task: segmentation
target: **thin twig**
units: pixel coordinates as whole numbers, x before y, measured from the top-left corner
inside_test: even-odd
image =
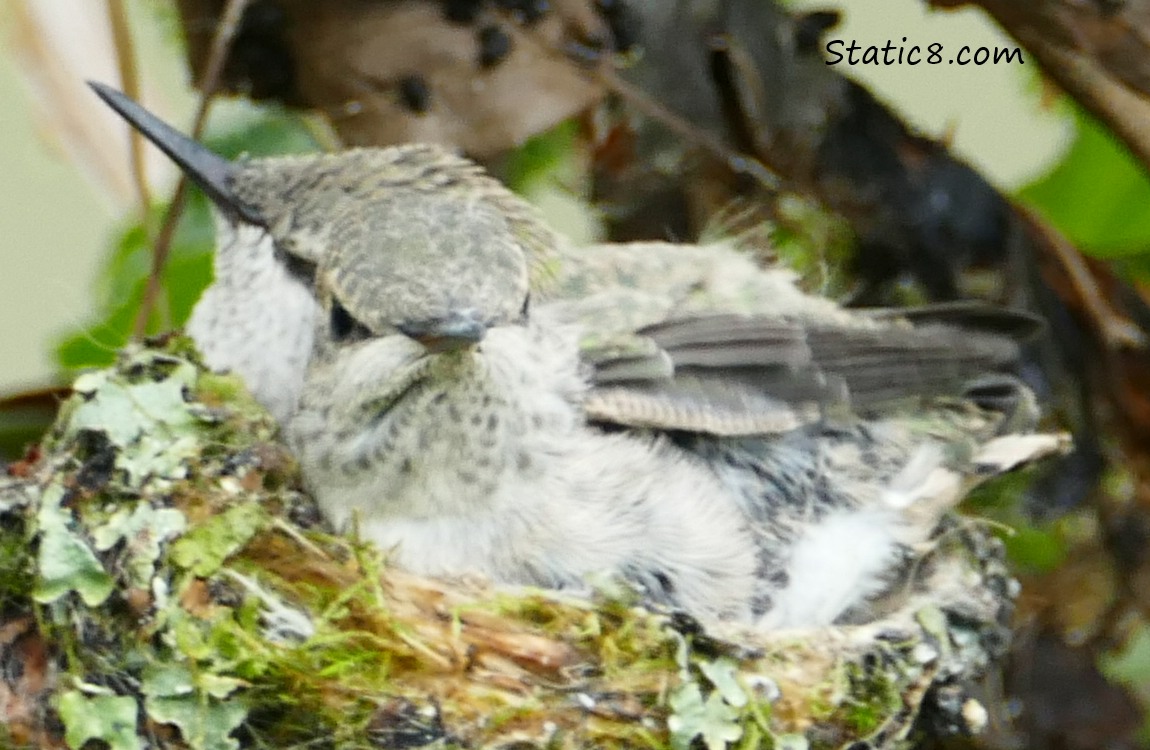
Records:
[[[201,83],[201,95],[192,127],[192,137],[198,140],[202,135],[214,93],[218,85],[220,74],[243,15],[250,0],[228,0],[214,35]],[[134,335],[138,338],[145,335],[148,321],[160,295],[163,272],[170,254],[172,241],[186,201],[187,191],[187,177],[181,175],[157,237],[154,247],[152,268],[148,278],[140,308],[134,323]]]
[[[1109,351],[1143,349],[1150,345],[1146,334],[1136,323],[1126,316],[1109,300],[1080,252],[1063,237],[1049,229],[1031,210],[1016,205],[1016,210],[1026,218],[1034,229],[1044,238],[1043,249],[1047,250],[1061,268],[1077,297],[1083,312],[1089,319]]]
[[[617,95],[647,117],[710,154],[724,164],[734,173],[748,176],[769,192],[776,192],[780,186],[780,179],[756,156],[739,152],[731,148],[720,139],[674,112],[655,98],[621,78],[609,64],[604,64],[604,57],[576,45],[564,47],[549,42],[537,33],[523,35],[543,55],[568,62],[576,67],[587,77],[605,89]]]
[[[684,138],[687,142],[694,143],[720,160],[733,172],[751,177],[761,186],[771,192],[777,191],[780,184],[778,176],[773,173],[755,156],[734,151],[720,140],[669,109],[660,102],[635,86],[625,81],[612,70],[598,65],[592,74],[604,87],[623,98],[643,114]]]
[[[106,6],[114,44],[121,88],[128,97],[140,100],[139,72],[124,0],[107,0]],[[154,240],[154,230],[150,216],[151,197],[144,156],[145,138],[133,128],[129,128],[131,171],[134,184],[140,204],[141,221],[149,241]]]

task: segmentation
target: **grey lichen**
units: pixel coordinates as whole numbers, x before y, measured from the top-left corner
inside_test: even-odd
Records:
[[[6,659],[26,659],[0,683],[9,738],[29,744],[81,746],[96,738],[115,750],[162,746],[220,750],[242,747],[483,747],[820,748],[865,742],[874,747],[903,747],[918,733],[976,732],[986,716],[965,688],[992,668],[1007,646],[1013,584],[1003,565],[1000,545],[973,523],[953,518],[911,568],[879,621],[815,631],[763,632],[703,626],[679,613],[648,611],[608,582],[591,601],[533,590],[496,590],[481,582],[423,580],[390,568],[379,549],[324,532],[272,421],[233,379],[205,372],[185,340],[176,338],[125,353],[116,367],[82,376],[38,454],[13,467],[0,483],[1,645]]]

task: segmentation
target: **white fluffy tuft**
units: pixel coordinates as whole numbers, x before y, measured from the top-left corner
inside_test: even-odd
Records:
[[[770,628],[813,627],[829,625],[850,607],[876,594],[886,586],[884,575],[891,567],[898,550],[897,532],[899,524],[896,514],[883,510],[837,510],[819,523],[807,527],[795,544],[787,567],[790,577],[787,585],[775,597],[772,608],[759,622],[760,626]]]

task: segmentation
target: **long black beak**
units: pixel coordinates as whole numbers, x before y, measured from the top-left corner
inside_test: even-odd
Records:
[[[99,97],[167,155],[197,184],[221,211],[234,218],[261,225],[266,223],[258,213],[238,200],[230,187],[230,180],[236,169],[234,164],[183,134],[154,115],[116,89],[101,83],[89,80],[88,84]]]

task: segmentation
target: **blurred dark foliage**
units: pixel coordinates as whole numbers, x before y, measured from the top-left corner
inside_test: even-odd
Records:
[[[0,400],[0,473],[10,463],[20,458],[35,445],[55,418],[59,404],[68,394],[68,388],[53,388],[49,387],[20,393]]]

